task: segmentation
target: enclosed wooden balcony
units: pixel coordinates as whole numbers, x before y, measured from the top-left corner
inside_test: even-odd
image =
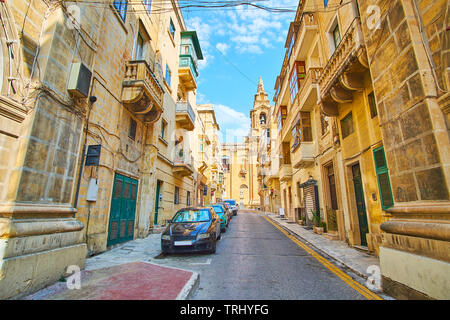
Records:
[[[153,71],[147,62],[142,60],[137,61],[129,61],[126,65],[126,70],[123,82],[122,100],[124,105],[138,118],[145,122],[152,123],[160,119],[163,109],[163,98],[164,90],[157,80]]]
[[[296,169],[302,168],[310,165],[314,163],[315,143],[313,142],[301,142],[292,153],[291,157],[293,166]]]
[[[292,165],[290,164],[284,164],[280,166],[279,177],[280,181],[287,181],[291,180],[292,176]]]
[[[362,29],[360,19],[356,17],[347,30],[340,43],[324,68],[319,79],[319,83],[321,90],[321,94],[319,106],[324,114],[328,116],[338,116],[338,104],[352,102],[353,98],[352,92],[363,90],[363,73],[368,70],[368,61],[367,54],[364,43]]]
[[[180,82],[184,88],[188,91],[195,90],[197,87],[197,81],[196,81],[198,74],[196,65],[192,56],[190,55],[181,55],[180,57],[179,72],[179,76]]]
[[[176,123],[178,127],[183,128],[189,131],[190,131],[194,130],[195,126],[195,118],[196,120],[195,114],[189,102],[178,102],[176,105]]]

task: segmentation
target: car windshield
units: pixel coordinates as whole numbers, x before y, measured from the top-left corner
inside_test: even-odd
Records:
[[[224,211],[222,206],[218,205],[214,205],[213,208],[214,209],[216,213],[223,213]]]
[[[225,202],[229,204],[234,206],[235,204],[236,206],[236,201],[234,200],[225,200]]]
[[[173,217],[172,221],[176,223],[186,223],[207,222],[211,220],[210,211],[207,209],[201,209],[197,210],[184,210],[177,212],[177,214]]]

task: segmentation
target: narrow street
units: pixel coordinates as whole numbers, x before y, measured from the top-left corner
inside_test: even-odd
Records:
[[[302,248],[288,238],[279,230],[265,219],[263,215],[248,211],[242,211],[231,221],[228,231],[222,235],[222,239],[218,243],[216,255],[191,254],[169,255],[160,258],[156,263],[191,270],[200,273],[200,285],[193,297],[196,300],[232,300],[236,299],[247,300],[262,300],[266,299],[299,300],[307,299],[364,300],[365,297],[345,283]]]

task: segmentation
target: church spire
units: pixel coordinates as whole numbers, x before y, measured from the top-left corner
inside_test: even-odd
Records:
[[[262,82],[262,78],[260,75],[258,86],[258,91],[257,91],[258,93],[263,92],[265,92],[264,87],[263,80]]]

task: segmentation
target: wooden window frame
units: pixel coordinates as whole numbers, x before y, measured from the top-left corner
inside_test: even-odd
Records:
[[[282,129],[285,121],[286,121],[287,117],[287,106],[280,106],[277,119],[278,129],[279,133]]]
[[[136,138],[137,127],[137,123],[134,119],[130,117],[130,121],[129,134],[128,133],[129,138],[133,140],[133,142]]]
[[[180,204],[180,188],[176,186],[175,185],[174,196],[174,204],[176,204],[176,205]]]
[[[353,132],[354,134],[354,129],[352,112],[351,110],[347,115],[340,120],[342,136],[343,140],[344,139],[351,135]],[[350,121],[351,125],[351,129],[348,133],[347,131],[346,122],[349,121]],[[349,120],[350,119],[352,120]]]
[[[384,146],[379,147],[373,150],[374,162],[376,173],[380,198],[381,208],[385,211],[390,208],[394,205],[394,201],[393,196],[390,179],[388,165],[387,167],[387,162],[384,150]],[[389,205],[385,205],[385,200],[388,200],[383,196],[381,180],[379,176],[383,174],[387,174],[387,179],[388,195],[389,195],[391,204]],[[377,159],[375,153],[382,151],[384,165],[379,165],[381,164],[377,163]]]
[[[296,61],[293,66],[289,79],[290,86],[290,90],[291,104],[293,103],[301,88],[301,83],[303,82],[306,77],[306,66],[305,61]]]
[[[339,23],[336,23],[336,25],[333,29],[331,33],[332,35],[333,41],[335,48],[336,49],[337,49],[342,41],[341,32],[340,33]],[[337,42],[336,32],[337,30],[339,39]]]
[[[170,18],[169,27],[169,33],[171,36],[174,41],[175,39],[175,35],[176,29],[174,24],[172,18]]]
[[[167,123],[163,118],[161,124],[160,138],[164,140],[165,140],[167,125]]]
[[[117,12],[124,23],[126,21],[126,17],[127,11],[128,1],[126,0],[117,0],[113,1],[113,6],[117,11]]]
[[[291,147],[292,151],[296,150],[302,142],[313,142],[313,134],[311,117],[311,113],[307,111],[299,111],[298,118],[293,126],[292,131],[293,139],[293,143]],[[306,135],[305,132],[310,132]],[[307,139],[304,138],[307,137]]]
[[[370,114],[372,119],[378,116],[377,106],[375,96],[373,91],[368,95],[368,99]]]

